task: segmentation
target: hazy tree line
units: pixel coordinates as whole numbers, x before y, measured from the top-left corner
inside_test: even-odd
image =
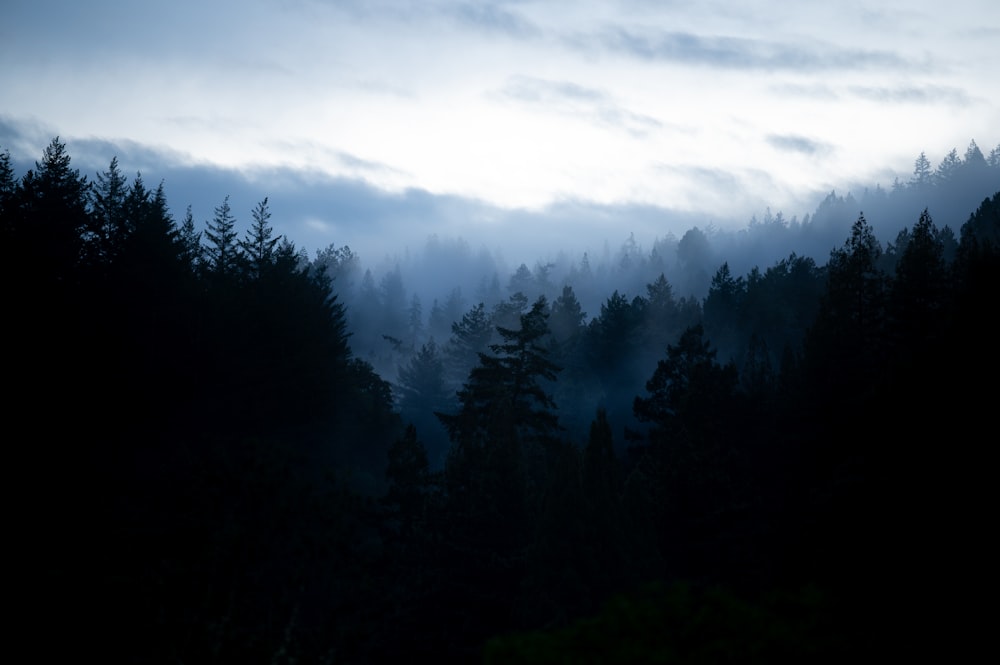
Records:
[[[985,156],[973,140],[962,157],[953,149],[935,170],[923,153],[915,161],[914,172],[905,182],[897,178],[890,188],[866,187],[859,192],[842,195],[831,192],[810,215],[786,217],[781,211],[752,217],[743,229],[717,228],[707,217],[704,225],[690,228],[678,238],[669,232],[644,248],[630,233],[617,248],[606,244],[577,256],[554,248],[533,263],[509,265],[503,256],[461,238],[449,239],[431,235],[425,246],[398,256],[361,257],[346,246],[332,245],[316,253],[313,263],[326,266],[347,309],[349,330],[355,331],[354,350],[387,378],[430,337],[441,347],[451,334],[450,325],[480,301],[489,309],[520,290],[531,300],[542,294],[552,303],[566,285],[572,286],[589,323],[614,290],[631,298],[645,295],[646,287],[664,274],[675,296],[704,300],[717,268],[725,261],[735,276],[745,275],[755,268],[762,270],[794,254],[825,265],[829,252],[849,234],[852,221],[862,209],[874,223],[876,237],[884,244],[898,244],[896,234],[911,225],[918,212],[928,207],[940,226],[957,230],[968,215],[969,204],[992,194],[1000,177],[1000,145]]]
[[[976,585],[988,550],[988,457],[998,368],[991,325],[1000,278],[1000,158],[973,150],[935,173],[919,159],[912,182],[872,195],[905,204],[942,191],[942,201],[993,182],[991,197],[970,199],[957,229],[936,223],[928,206],[885,241],[851,199],[829,198],[809,221],[751,223],[742,242],[801,237],[843,224],[845,230],[822,261],[792,251],[763,268],[735,269],[712,249],[707,234],[692,229],[671,252],[626,247],[616,262],[633,285],[594,297],[611,268],[584,258],[564,273],[549,263],[483,279],[474,295],[457,288],[425,310],[397,269],[376,278],[347,247],[331,246],[312,259],[272,231],[266,197],[253,209],[244,236],[225,197],[205,224],[172,217],[164,189],[124,175],[115,160],[92,180],[73,169],[64,144],[54,139],[34,168],[18,178],[6,153],[0,154],[0,224],[8,308],[7,436],[14,476],[16,555],[31,588],[22,608],[45,637],[37,655],[63,647],[136,662],[368,662],[398,659],[505,662],[681,662],[837,660],[947,634],[955,652],[967,643],[944,628],[958,617],[971,632],[982,626],[963,590]],[[671,263],[694,281],[671,281]]]

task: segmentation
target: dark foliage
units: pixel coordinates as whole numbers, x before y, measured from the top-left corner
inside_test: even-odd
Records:
[[[251,211],[252,225],[241,241],[226,198],[200,233],[189,211],[179,225],[170,214],[164,189],[125,178],[115,158],[92,182],[72,168],[65,145],[55,138],[33,170],[17,178],[8,153],[0,153],[0,205],[8,355],[5,409],[14,495],[30,502],[14,516],[14,568],[32,591],[16,608],[40,629],[32,657],[49,661],[89,652],[115,662],[390,662],[399,660],[517,662],[810,662],[929,653],[937,636],[956,660],[969,642],[948,628],[957,620],[972,635],[986,624],[962,590],[977,588],[988,569],[989,450],[998,359],[991,351],[995,295],[1000,287],[1000,191],[980,203],[956,235],[921,204],[909,226],[885,244],[847,199],[830,198],[817,214],[856,219],[824,265],[798,253],[737,275],[728,262],[716,267],[707,234],[695,228],[676,243],[681,293],[702,287],[706,298],[677,297],[658,254],[645,263],[633,246],[620,265],[645,270],[637,297],[609,288],[589,322],[574,285],[555,282],[550,264],[516,270],[503,301],[498,278],[484,285],[482,302],[465,312],[460,289],[432,309],[428,327],[398,268],[377,282],[347,247],[330,247],[310,262],[271,229],[267,197]],[[973,145],[932,170],[925,157],[916,161],[913,181],[885,195],[916,201],[933,189],[960,201],[998,168]],[[348,316],[337,288],[352,289],[355,281],[369,304]],[[771,215],[750,230],[779,237],[792,226]],[[597,279],[585,261],[577,275],[591,296]],[[373,351],[359,358],[351,346],[361,336]],[[391,362],[395,385],[375,368]],[[427,332],[451,333],[439,346]]]

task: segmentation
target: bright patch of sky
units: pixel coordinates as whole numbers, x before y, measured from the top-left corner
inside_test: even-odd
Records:
[[[660,206],[744,220],[763,205],[805,214],[815,195],[862,181],[890,186],[885,169],[907,170],[921,149],[935,160],[975,138],[986,153],[998,141],[1000,124],[1000,3],[990,0],[843,2],[720,1],[699,3],[628,0],[605,2],[509,1],[505,2],[264,0],[171,2],[8,0],[0,14],[0,119],[52,129],[62,137],[126,141],[169,150],[189,162],[250,170],[283,166],[354,178],[393,192],[415,187],[431,193],[467,197],[500,207],[540,208],[563,201]]]

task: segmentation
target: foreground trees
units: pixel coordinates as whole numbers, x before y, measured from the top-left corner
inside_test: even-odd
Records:
[[[961,229],[959,243],[924,212],[890,250],[881,246],[863,215],[823,267],[796,255],[737,278],[724,263],[702,304],[673,297],[673,287],[661,274],[635,299],[614,292],[589,324],[570,286],[553,304],[521,295],[456,316],[447,343],[426,343],[399,366],[395,388],[351,352],[344,311],[324,271],[302,261],[291,242],[274,237],[266,198],[254,208],[246,237],[234,236],[236,213],[221,204],[202,240],[190,214],[177,226],[162,190],[124,179],[115,160],[91,185],[74,170],[57,140],[31,175],[15,180],[7,159],[0,159],[0,217],[12,347],[6,407],[15,495],[33,499],[14,524],[38,615],[50,617],[52,631],[75,625],[116,659],[148,662],[425,659],[475,661],[483,657],[541,659],[548,648],[574,654],[687,655],[694,661],[757,653],[763,660],[840,659],[903,643],[885,630],[888,615],[922,636],[941,632],[941,608],[954,615],[965,606],[952,589],[975,588],[985,561],[990,480],[981,438],[990,432],[993,393],[971,378],[999,371],[990,336],[1000,257],[1000,193],[982,203]],[[325,260],[348,277],[353,255],[330,250]],[[429,446],[429,411],[448,437]],[[638,427],[625,431],[623,409],[630,407]],[[401,293],[394,277],[382,291]]]

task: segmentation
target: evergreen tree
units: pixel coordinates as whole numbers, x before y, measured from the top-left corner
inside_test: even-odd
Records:
[[[41,270],[41,275],[54,285],[64,287],[78,266],[82,257],[83,239],[90,222],[87,206],[90,185],[85,176],[81,176],[78,169],[71,169],[71,159],[64,144],[56,136],[45,149],[41,163],[37,161],[35,171],[27,171],[21,182],[23,209],[23,225],[18,233],[20,246],[24,251],[22,258],[27,266]]]
[[[428,449],[435,467],[440,468],[443,464],[447,446],[447,434],[435,414],[450,411],[453,406],[452,393],[447,389],[445,381],[444,362],[433,339],[431,339],[404,365],[399,367],[397,387],[399,411],[403,421],[414,425]]]
[[[217,277],[229,277],[235,275],[239,256],[238,234],[235,229],[236,219],[232,216],[228,194],[222,203],[215,208],[215,215],[212,221],[208,223],[204,235],[208,242],[204,249],[208,272]]]
[[[511,277],[509,281],[507,289],[509,294],[521,293],[528,296],[536,291],[534,277],[526,264],[522,263]]]
[[[810,354],[813,359],[821,362],[836,375],[846,376],[856,370],[869,377],[883,357],[885,338],[885,313],[888,279],[879,266],[883,250],[862,213],[852,227],[851,236],[842,248],[833,250],[827,266],[827,287],[811,336],[812,342],[826,349],[814,348]]]
[[[957,152],[957,149],[953,148],[940,163],[934,175],[937,184],[942,185],[949,184],[958,173],[962,165],[962,161]]]
[[[657,522],[661,552],[682,574],[715,575],[733,571],[734,566],[718,563],[730,554],[716,543],[748,500],[748,479],[743,467],[743,450],[752,439],[737,392],[738,375],[734,364],[719,365],[700,325],[686,329],[676,344],[668,347],[666,358],[659,361],[655,371],[646,385],[648,397],[636,397],[634,407],[636,418],[652,425],[642,467],[652,476],[648,479],[653,505],[646,506]]]
[[[493,334],[493,325],[483,303],[479,303],[462,316],[460,320],[451,323],[452,336],[446,348],[446,367],[449,384],[458,387],[471,370],[479,361],[480,355],[488,350]]]
[[[244,239],[238,243],[247,266],[248,276],[252,279],[259,279],[274,262],[275,248],[281,240],[281,236],[273,236],[273,229],[268,223],[271,216],[268,206],[268,199],[266,196],[252,211],[252,224]]]
[[[550,315],[550,326],[553,338],[560,343],[564,343],[582,332],[584,328],[583,323],[586,316],[571,286],[567,285],[563,287],[561,295],[553,302]]]
[[[892,284],[891,299],[895,325],[899,328],[899,334],[909,339],[928,336],[933,337],[932,330],[941,328],[945,294],[950,290],[946,282],[946,267],[944,259],[944,248],[929,212],[925,208],[913,230],[896,266],[896,275]]]
[[[427,452],[418,440],[416,428],[412,424],[407,426],[402,436],[393,443],[388,452],[388,464],[385,473],[389,486],[382,502],[390,508],[393,519],[397,521],[400,534],[403,538],[411,537],[421,531],[426,524],[430,489],[431,475]]]
[[[660,360],[652,377],[645,386],[650,396],[635,398],[634,407],[638,419],[655,425],[652,435],[654,440],[666,442],[680,438],[692,443],[717,442],[724,426],[721,414],[731,412],[730,403],[734,397],[738,376],[734,364],[720,365],[716,362],[716,352],[705,337],[703,327],[699,325],[687,329],[675,345],[668,346],[666,359]]]
[[[117,157],[114,157],[106,171],[97,175],[94,185],[90,192],[91,196],[90,208],[93,219],[91,229],[87,239],[92,261],[103,263],[111,261],[120,254],[122,245],[128,232],[127,225],[126,198],[128,194],[127,182],[118,165]]]
[[[453,441],[445,471],[449,500],[456,524],[480,523],[482,527],[471,527],[490,542],[506,551],[523,545],[528,534],[528,513],[535,497],[542,490],[548,455],[554,444],[558,425],[554,402],[546,389],[546,383],[555,380],[558,369],[547,357],[543,342],[548,333],[548,307],[545,298],[540,296],[529,312],[522,315],[519,329],[496,327],[502,342],[490,346],[491,354],[480,354],[480,363],[471,372],[462,390],[458,392],[459,408],[456,414],[438,414]],[[483,526],[489,530],[488,534],[478,532]]]
[[[453,441],[457,443],[485,444],[494,435],[507,436],[512,434],[520,441],[544,441],[552,437],[558,428],[553,402],[546,390],[544,383],[555,380],[559,368],[547,359],[547,350],[542,346],[543,338],[549,334],[547,303],[543,295],[535,302],[530,311],[522,315],[519,329],[496,327],[502,342],[490,345],[493,355],[479,353],[480,364],[470,372],[468,381],[459,393],[460,410],[458,415],[441,415]]]
[[[923,151],[915,161],[913,175],[910,181],[910,186],[922,189],[928,187],[932,182],[933,175],[930,162]]]
[[[994,169],[1000,169],[1000,143],[993,148],[991,150],[989,155],[986,159],[987,165]]]
[[[415,349],[417,343],[422,336],[424,331],[421,302],[418,294],[414,293],[411,298],[410,305],[407,311],[407,326],[406,330],[407,334],[406,340],[407,344],[411,349]]]
[[[192,207],[189,205],[186,210],[184,219],[180,227],[178,234],[178,238],[182,260],[189,270],[195,270],[199,267],[203,253],[201,241],[201,232],[197,232],[193,218]]]
[[[13,246],[15,230],[17,226],[15,219],[17,212],[18,203],[16,198],[19,192],[19,183],[14,172],[9,151],[5,149],[0,155],[0,244],[8,248]]]

